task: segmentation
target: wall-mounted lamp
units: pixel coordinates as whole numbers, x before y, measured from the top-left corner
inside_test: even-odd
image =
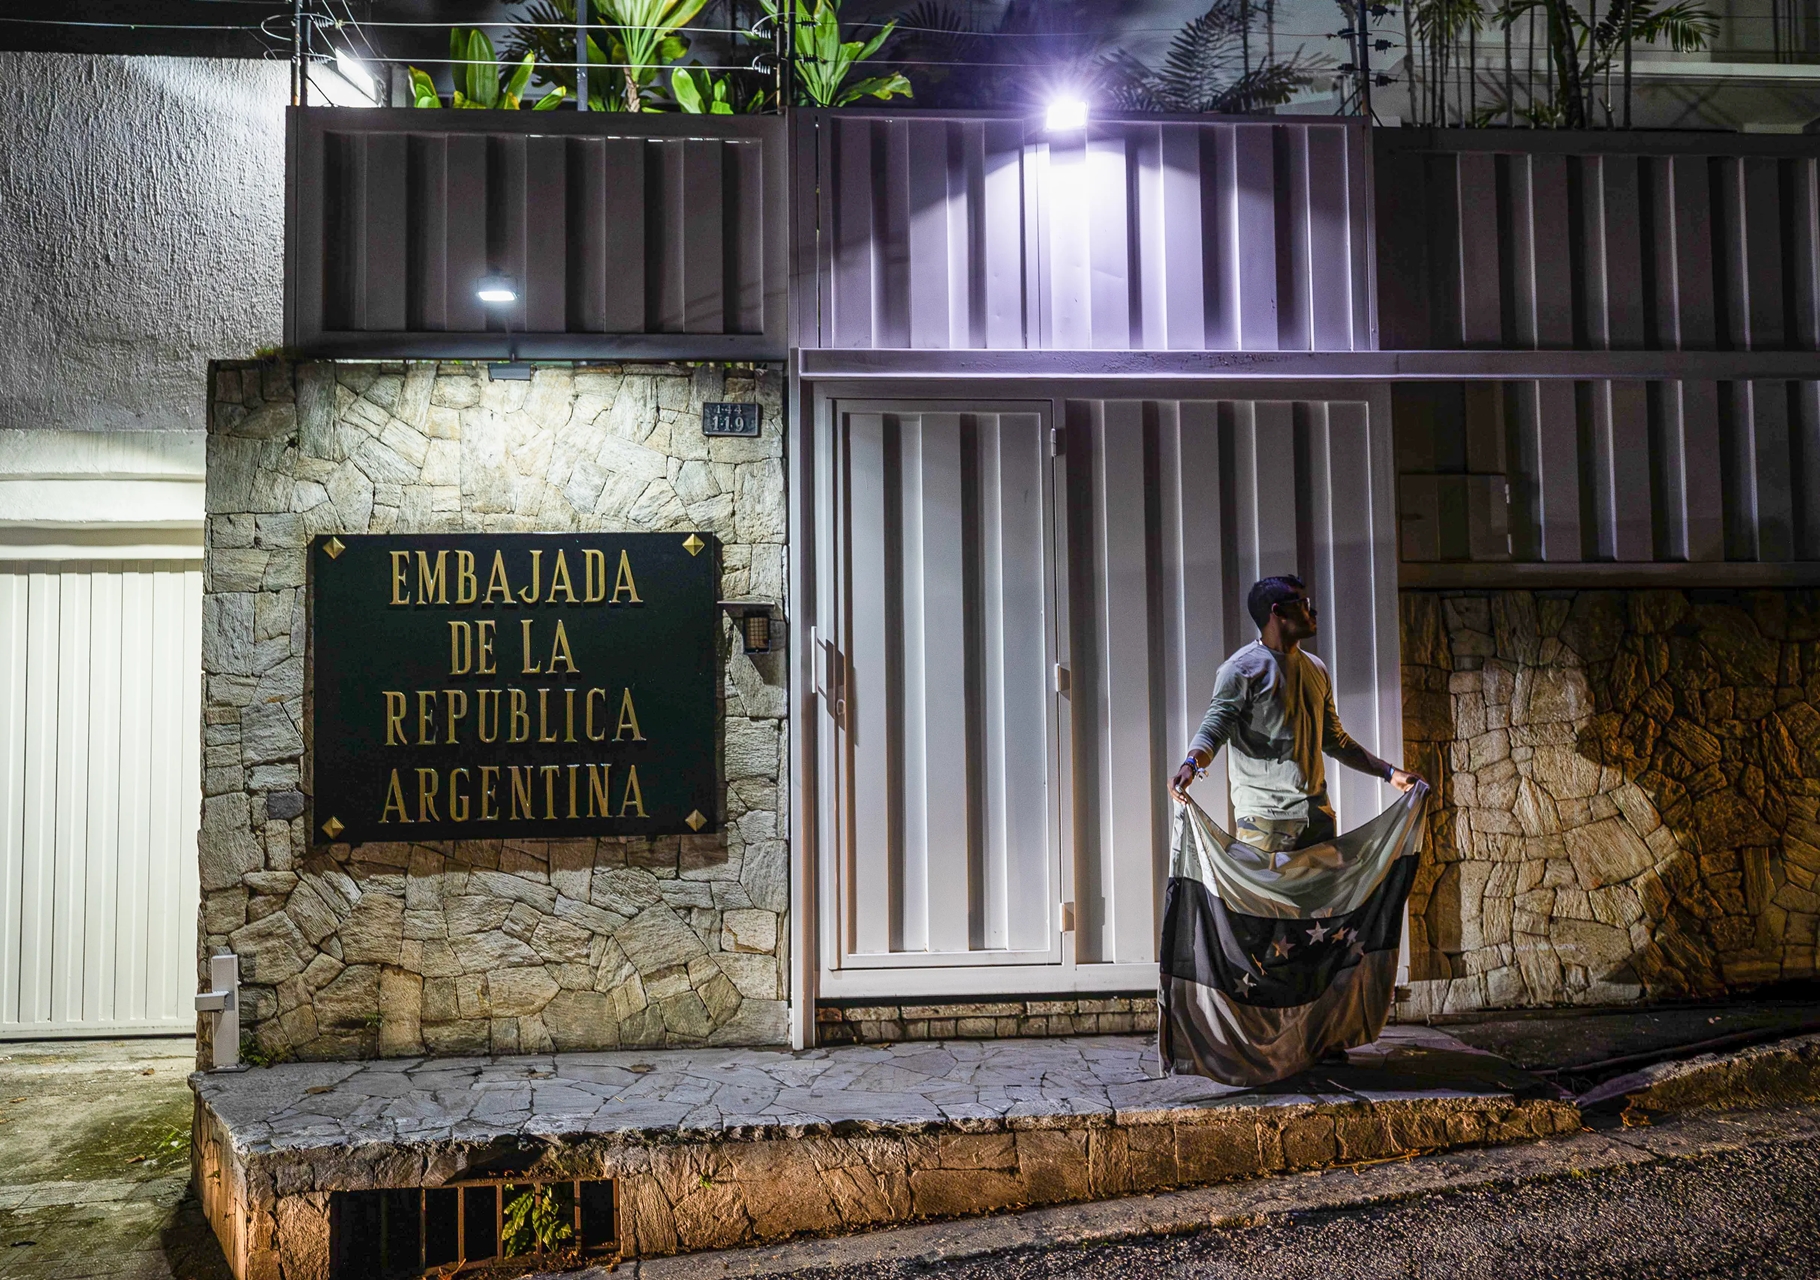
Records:
[[[773,602],[760,599],[720,600],[719,605],[733,620],[740,636],[743,650],[747,655],[773,652],[782,646],[782,613]]]
[[[476,296],[481,303],[490,306],[500,306],[512,304],[518,300],[517,282],[513,277],[502,275],[489,275],[480,278],[476,283]]]
[[[1064,132],[1085,130],[1089,116],[1088,104],[1082,99],[1071,97],[1061,97],[1051,101],[1047,108],[1045,118],[1046,129],[1050,132]]]

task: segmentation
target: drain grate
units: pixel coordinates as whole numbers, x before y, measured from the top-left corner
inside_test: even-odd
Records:
[[[450,1277],[501,1258],[530,1258],[577,1264],[612,1254],[617,1240],[615,1190],[612,1180],[501,1180],[432,1188],[406,1188],[332,1192],[330,1198],[330,1280],[388,1280],[432,1274]]]

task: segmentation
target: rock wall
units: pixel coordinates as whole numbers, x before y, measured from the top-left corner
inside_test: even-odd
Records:
[[[1814,974],[1820,839],[1820,591],[1653,591],[1407,592],[1402,597],[1406,748],[1409,760],[1441,788],[1426,862],[1410,899],[1413,1001],[1399,1007],[1401,1017],[1476,1008],[1600,1003],[1714,994]]]
[[[200,852],[202,961],[224,947],[242,957],[242,1030],[257,1057],[319,1059],[786,1040],[784,969],[787,893],[783,655],[745,656],[728,631],[724,653],[725,831],[696,837],[509,840],[313,846],[304,825],[308,741],[305,546],[318,533],[707,530],[723,540],[722,597],[785,598],[781,377],[776,369],[636,365],[538,369],[530,381],[492,381],[483,365],[217,363],[209,423],[204,617],[204,792]],[[761,439],[703,438],[699,406],[708,400],[758,400],[764,417]]]

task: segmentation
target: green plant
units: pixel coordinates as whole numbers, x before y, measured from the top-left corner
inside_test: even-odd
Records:
[[[568,97],[576,96],[575,46],[576,0],[538,0],[523,11],[525,24],[515,28],[505,42],[506,57],[515,61],[530,53],[536,57],[535,74],[537,82],[561,88]],[[591,32],[585,40],[585,57],[588,64],[588,109],[595,111],[624,110],[625,99],[620,87],[620,65],[625,62],[624,51],[613,31],[596,28],[609,45],[604,51]]]
[[[504,1253],[509,1256],[533,1252],[544,1253],[553,1249],[573,1236],[572,1226],[564,1220],[563,1208],[553,1188],[534,1186],[524,1189],[506,1205],[504,1216]]]
[[[823,107],[847,105],[863,97],[886,99],[896,96],[911,96],[911,85],[901,72],[847,81],[855,66],[874,56],[896,28],[895,22],[884,24],[869,41],[843,41],[839,17],[839,0],[763,0],[765,12],[773,20],[792,21],[797,78],[805,102]],[[780,17],[786,3],[793,5],[793,15],[786,20]]]
[[[1718,18],[1696,0],[1679,0],[1660,6],[1653,0],[1608,0],[1602,14],[1598,2],[1579,7],[1573,0],[1507,0],[1491,9],[1480,0],[1408,0],[1402,11],[1409,56],[1404,63],[1414,123],[1476,125],[1521,120],[1538,127],[1579,128],[1629,123],[1631,53],[1636,44],[1665,43],[1678,54],[1704,49],[1718,32]],[[1485,72],[1478,52],[1481,29],[1488,23],[1502,35],[1506,69],[1502,85]],[[1528,48],[1521,84],[1509,72],[1521,21]],[[1487,85],[1492,105],[1481,110],[1480,85]]]
[[[1129,106],[1142,109],[1192,113],[1217,112],[1248,112],[1282,104],[1332,66],[1325,57],[1306,55],[1300,47],[1286,59],[1253,55],[1253,42],[1269,12],[1263,5],[1243,0],[1216,0],[1205,13],[1187,23],[1172,40],[1162,68],[1152,74],[1121,54],[1114,63],[1131,68],[1130,78],[1117,95]],[[1270,42],[1258,38],[1257,45],[1266,50]]]
[[[1544,18],[1552,74],[1550,97],[1544,102],[1533,102],[1528,113],[1533,123],[1581,129],[1594,124],[1595,108],[1602,105],[1608,125],[1614,118],[1611,81],[1613,66],[1622,58],[1625,66],[1623,92],[1629,94],[1629,51],[1634,44],[1665,40],[1676,53],[1702,50],[1719,29],[1718,17],[1692,0],[1683,0],[1658,8],[1651,3],[1634,0],[1614,0],[1603,17],[1594,20],[1565,0],[1510,0],[1494,16],[1507,29],[1522,15],[1538,11]]]
[[[737,111],[755,112],[763,106],[763,90],[754,92],[743,107],[735,107],[733,97],[737,90],[730,76],[716,77],[703,68],[678,67],[671,71],[672,94],[682,112],[697,114],[733,114]]]
[[[613,30],[614,60],[620,64],[623,110],[636,112],[646,109],[644,90],[655,81],[659,69],[677,61],[687,53],[688,40],[678,33],[700,12],[707,0],[592,0],[602,22]]]
[[[256,1067],[266,1067],[281,1064],[290,1060],[290,1054],[287,1048],[268,1053],[254,1036],[247,1034],[242,1037],[239,1056],[243,1062]]]
[[[450,33],[450,55],[454,89],[449,106],[454,108],[518,110],[525,105],[523,95],[536,66],[535,55],[528,51],[515,63],[500,60],[490,39],[479,29],[452,28]],[[414,66],[408,69],[416,108],[439,108],[444,106],[431,76]],[[560,86],[535,101],[531,110],[555,109],[567,92]]]

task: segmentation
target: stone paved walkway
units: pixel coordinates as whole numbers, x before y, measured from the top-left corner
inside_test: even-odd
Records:
[[[1265,1090],[1240,1090],[1195,1077],[1156,1077],[1154,1037],[1124,1036],[846,1046],[797,1052],[757,1049],[650,1050],[458,1059],[397,1059],[350,1063],[294,1064],[191,1079],[207,1106],[224,1122],[243,1152],[410,1142],[485,1142],[505,1135],[762,1139],[848,1131],[913,1132],[945,1127],[968,1133],[1031,1127],[1066,1118],[1099,1116],[1135,1124],[1176,1109],[1506,1095],[1534,1088],[1531,1077],[1434,1029],[1392,1026],[1378,1043],[1353,1052],[1347,1065],[1324,1067]]]
[[[0,1280],[72,1280],[101,1276],[113,1280],[231,1280],[227,1265],[194,1200],[188,1196],[191,1093],[184,1082],[195,1061],[194,1040],[186,1037],[130,1040],[75,1040],[0,1043]]]

